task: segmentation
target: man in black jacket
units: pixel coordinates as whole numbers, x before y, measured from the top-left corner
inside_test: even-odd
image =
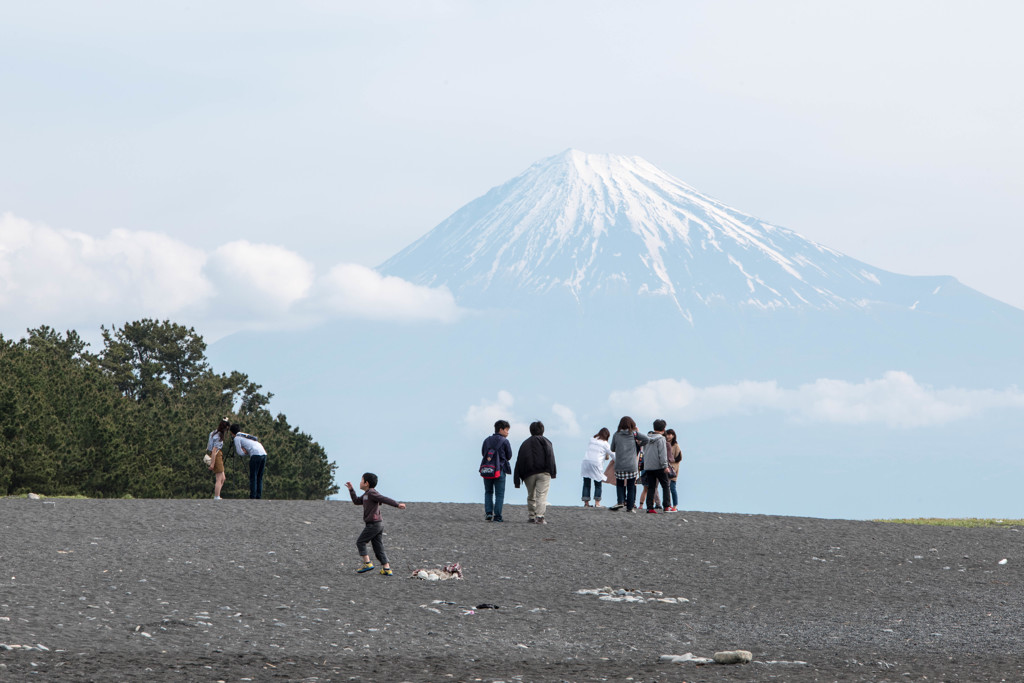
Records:
[[[544,426],[539,420],[530,424],[531,436],[520,445],[514,471],[514,486],[518,489],[521,483],[525,482],[528,494],[527,504],[530,523],[547,524],[544,518],[547,502],[547,496],[551,480],[556,477],[556,469],[555,458],[551,442],[543,436]]]

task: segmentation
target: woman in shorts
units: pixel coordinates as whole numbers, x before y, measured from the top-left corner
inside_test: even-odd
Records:
[[[223,456],[224,440],[230,439],[229,434],[230,422],[228,418],[223,418],[216,429],[209,434],[207,451],[210,457],[209,469],[215,474],[214,495],[213,500],[220,500],[222,487],[226,479]]]

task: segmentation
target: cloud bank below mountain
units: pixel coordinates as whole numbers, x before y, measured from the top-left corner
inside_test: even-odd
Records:
[[[321,275],[304,257],[281,246],[237,240],[204,250],[159,233],[117,229],[102,237],[52,227],[7,213],[0,216],[0,333],[17,338],[29,327],[90,328],[146,317],[172,320],[194,326],[210,340],[241,331],[300,327],[340,318],[369,319],[402,322],[419,321],[454,322],[464,314],[448,289],[419,286],[393,276],[384,276],[362,265],[340,263]]]
[[[776,412],[798,422],[856,425],[877,424],[900,430],[939,425],[976,416],[988,411],[1003,409],[1024,410],[1024,392],[1014,387],[1003,390],[981,390],[957,388],[938,389],[918,383],[909,373],[891,370],[878,379],[869,379],[859,383],[823,378],[791,389],[781,388],[776,381],[748,381],[704,387],[695,387],[684,379],[658,379],[631,389],[611,392],[608,403],[613,410],[626,414],[633,412],[645,415],[672,415],[689,422],[741,415]]]

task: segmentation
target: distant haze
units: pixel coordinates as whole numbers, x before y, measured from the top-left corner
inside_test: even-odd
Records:
[[[497,418],[511,421],[514,444],[525,438],[529,421],[542,419],[559,455],[560,478],[552,490],[553,501],[570,505],[578,495],[580,458],[588,436],[627,413],[643,426],[662,416],[678,431],[687,457],[683,477],[684,506],[731,511],[854,517],[1006,515],[1012,504],[1012,479],[963,481],[968,469],[1019,470],[1020,411],[1024,409],[1024,362],[1018,341],[1024,337],[1024,312],[970,289],[950,277],[909,276],[886,272],[700,194],[642,159],[568,150],[535,163],[524,172],[470,202],[380,267],[382,281],[452,296],[452,319],[413,326],[390,323],[330,324],[303,332],[233,335],[213,347],[219,362],[240,361],[290,398],[281,402],[324,431],[320,439],[343,472],[374,466],[388,472],[393,487],[408,499],[470,501],[479,496],[476,449]],[[352,450],[350,427],[368,441]],[[956,480],[961,492],[951,500],[946,489]]]

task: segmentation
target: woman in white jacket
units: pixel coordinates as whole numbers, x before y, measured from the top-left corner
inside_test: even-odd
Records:
[[[608,443],[611,434],[607,428],[603,428],[592,437],[581,465],[581,472],[583,479],[582,500],[585,507],[590,507],[591,482],[593,481],[595,507],[600,507],[602,484],[605,480],[604,468],[607,461],[611,459],[613,455]]]

